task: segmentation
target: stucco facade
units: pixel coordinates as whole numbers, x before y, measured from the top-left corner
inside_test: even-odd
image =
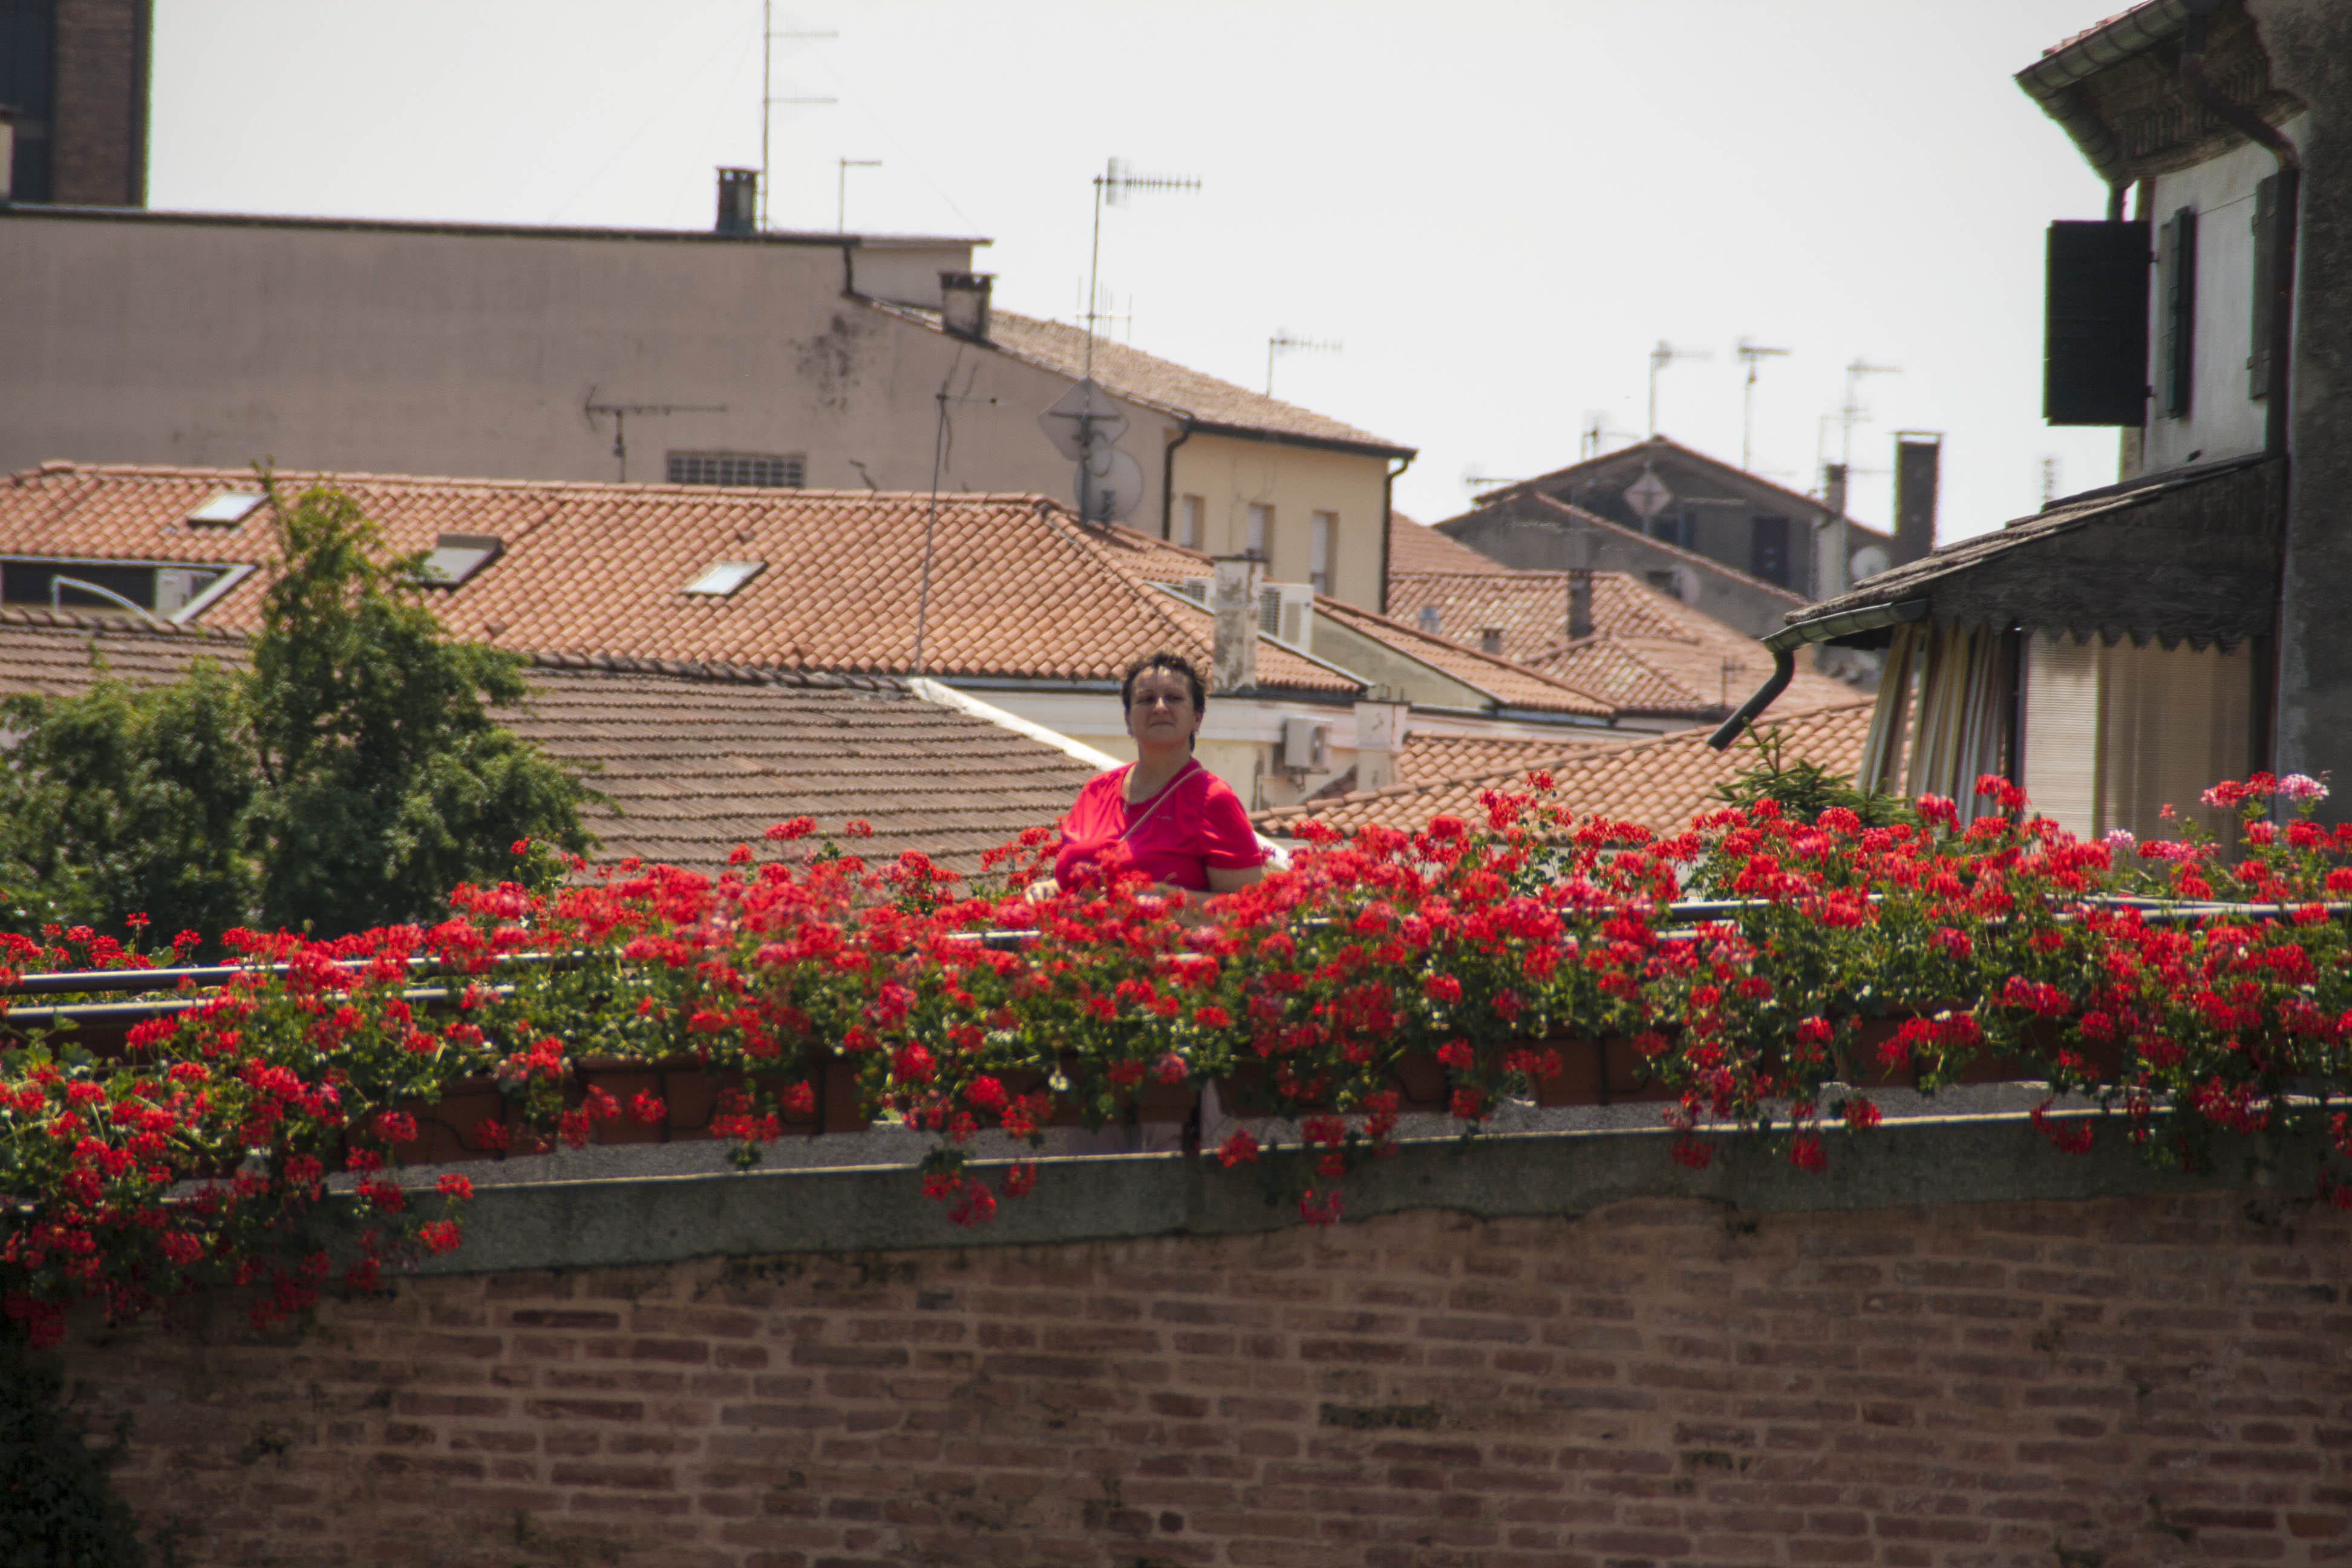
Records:
[[[1076,470],[1038,421],[1074,384],[1076,373],[1003,342],[952,335],[939,324],[941,273],[969,273],[979,240],[542,229],[100,212],[19,205],[0,212],[0,471],[20,471],[49,459],[236,467],[261,461],[330,471],[594,480],[665,479],[671,454],[761,459],[812,489],[1036,492],[1076,503]],[[1388,457],[1248,427],[1232,406],[1255,395],[1123,349],[1120,361],[1220,400],[1211,416],[1097,373],[1127,426],[1118,441],[1141,485],[1126,521],[1157,534],[1170,522],[1169,487],[1202,498],[1208,549],[1241,548],[1250,504],[1274,508],[1269,581],[1308,581],[1314,517],[1331,517],[1330,591],[1372,608],[1381,603]]]

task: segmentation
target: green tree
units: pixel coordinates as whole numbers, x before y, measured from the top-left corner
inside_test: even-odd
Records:
[[[499,724],[494,711],[527,695],[520,660],[506,652],[446,638],[418,583],[422,555],[384,558],[381,535],[349,495],[320,485],[287,502],[264,471],[282,563],[266,595],[250,672],[241,679],[201,664],[181,683],[142,690],[108,679],[79,698],[11,700],[4,712],[21,738],[0,771],[0,871],[19,923],[52,921],[117,930],[126,915],[146,913],[163,933],[190,926],[208,935],[249,921],[327,933],[436,916],[457,882],[508,875],[513,840],[530,837],[586,849],[578,808],[593,795],[575,776]]]
[[[250,684],[253,738],[262,787],[256,823],[265,847],[260,910],[265,922],[294,929],[344,930],[433,916],[457,882],[503,874],[516,838],[540,837],[579,850],[591,845],[577,815],[590,794],[575,776],[499,724],[489,710],[527,696],[520,661],[509,653],[448,638],[418,586],[422,555],[381,559],[381,535],[349,495],[321,485],[282,505],[270,487],[283,569],[268,589]]]
[[[105,675],[88,692],[70,698],[16,697],[0,706],[0,721],[22,736],[0,774],[0,879],[11,906],[1,919],[29,932],[47,921],[118,931],[124,916],[144,912],[166,936],[186,928],[211,934],[253,919],[261,880],[252,842],[257,792],[243,682],[210,661],[197,661],[181,683],[144,689]]]
[[[1847,778],[1804,758],[1785,759],[1786,732],[1777,727],[1770,729],[1750,728],[1744,743],[1744,754],[1751,759],[1736,778],[1717,787],[1717,798],[1744,808],[1766,797],[1775,800],[1790,818],[1811,823],[1823,811],[1838,805],[1853,810],[1865,826],[1884,826],[1912,819],[1910,805],[1899,796],[1860,790]]]

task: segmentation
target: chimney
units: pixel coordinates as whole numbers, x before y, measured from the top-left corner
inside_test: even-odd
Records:
[[[14,138],[15,132],[15,110],[5,104],[0,104],[0,205],[6,205],[11,201]]]
[[[1846,464],[1824,463],[1822,467],[1822,490],[1825,509],[1833,516],[1843,516],[1846,512],[1848,472]]]
[[[1481,629],[1479,643],[1481,652],[1490,657],[1501,657],[1503,653],[1506,629],[1501,626],[1488,626]]]
[[[1567,635],[1571,642],[1591,637],[1593,632],[1593,584],[1591,568],[1571,568],[1568,574]]]
[[[1214,576],[1210,603],[1214,617],[1212,689],[1219,694],[1255,688],[1262,563],[1251,556],[1213,557]]]
[[[1939,474],[1941,434],[1927,432],[1896,432],[1895,558],[1897,564],[1919,559],[1933,551],[1935,541]]]
[[[756,230],[759,174],[757,170],[721,167],[718,171],[718,202],[715,232],[721,235],[749,236]]]
[[[1433,636],[1441,635],[1442,622],[1442,606],[1425,604],[1417,610],[1417,626],[1420,631]]]
[[[1370,688],[1367,698],[1355,703],[1356,745],[1355,786],[1359,791],[1385,788],[1399,782],[1399,760],[1407,731],[1410,703],[1398,700],[1391,688],[1377,685]]]
[[[975,342],[985,342],[989,336],[992,274],[953,271],[941,271],[939,275],[940,289],[942,327],[949,334]]]

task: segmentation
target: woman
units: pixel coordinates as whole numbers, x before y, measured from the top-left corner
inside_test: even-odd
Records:
[[[1063,822],[1053,877],[1062,888],[1078,887],[1121,870],[1139,869],[1163,889],[1224,893],[1259,880],[1266,858],[1235,793],[1191,754],[1205,710],[1205,688],[1196,669],[1177,654],[1160,650],[1136,660],[1125,672],[1121,689],[1126,727],[1137,746],[1137,762],[1099,773],[1084,787]]]

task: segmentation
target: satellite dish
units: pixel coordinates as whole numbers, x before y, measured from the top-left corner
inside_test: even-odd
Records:
[[[1887,551],[1881,547],[1874,544],[1864,546],[1853,553],[1850,563],[1850,581],[1857,583],[1864,579],[1880,574],[1889,569],[1890,560]]]
[[[1135,512],[1142,499],[1145,479],[1140,465],[1132,456],[1116,447],[1101,447],[1076,467],[1075,487],[1082,518],[1092,522],[1123,521]]]
[[[1651,465],[1645,463],[1643,473],[1623,493],[1623,498],[1630,509],[1646,521],[1653,519],[1675,500],[1674,495],[1654,473]]]

